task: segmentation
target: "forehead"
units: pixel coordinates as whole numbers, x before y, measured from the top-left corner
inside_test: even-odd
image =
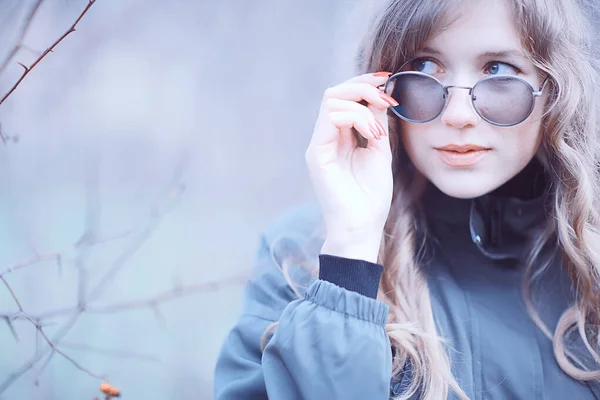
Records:
[[[448,55],[455,54],[460,55],[498,51],[509,51],[513,50],[524,52],[519,34],[513,16],[506,0],[491,0],[481,1],[473,0],[463,2],[457,9],[447,16],[445,26],[424,43],[426,47],[431,48]]]

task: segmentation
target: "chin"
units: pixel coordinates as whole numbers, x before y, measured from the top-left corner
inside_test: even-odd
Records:
[[[451,197],[462,199],[469,199],[479,197],[489,193],[502,185],[505,181],[502,179],[492,179],[488,176],[476,176],[479,174],[468,174],[452,173],[450,174],[432,174],[432,176],[426,176],[428,180],[442,192]]]

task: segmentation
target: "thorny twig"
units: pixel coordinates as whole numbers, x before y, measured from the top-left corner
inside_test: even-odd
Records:
[[[43,352],[39,352],[0,383],[0,394],[2,393],[24,374],[31,369],[41,360],[47,357],[51,359],[55,354],[59,354],[83,371],[94,377],[101,377],[80,366],[71,358],[58,349],[61,340],[71,329],[86,310],[90,298],[80,298],[77,306],[69,316],[70,317],[62,326],[58,333],[51,339],[46,336],[39,325],[35,323],[33,318],[29,317],[20,305],[16,295],[3,275],[2,280],[17,303],[20,311],[36,328],[50,346],[50,350]],[[154,211],[147,226],[140,230],[136,236],[120,255],[117,260],[101,280],[101,282],[107,283],[141,247],[153,231],[162,214]],[[87,227],[83,238],[77,244],[78,250],[84,250],[89,251],[89,243],[93,243],[95,235],[93,223],[91,227]],[[177,200],[182,191],[168,190],[171,195],[170,201],[162,201],[161,204],[172,203]],[[98,296],[107,288],[97,285],[92,292]],[[180,187],[177,175],[170,186]],[[86,275],[80,273],[79,280],[79,286],[86,285],[82,280]],[[88,200],[88,213],[95,211]],[[77,268],[81,272],[83,268],[83,262],[80,258],[81,264],[77,264]],[[169,207],[161,207],[159,211],[165,212]],[[88,218],[88,224],[94,219]],[[31,264],[23,263],[17,263],[16,265]],[[6,321],[10,320],[5,316]]]
[[[100,306],[86,305],[85,312],[89,314],[96,314],[113,313],[138,309],[153,308],[163,303],[200,293],[208,293],[215,292],[226,287],[230,287],[236,285],[242,285],[246,283],[250,274],[242,274],[226,278],[220,280],[173,288],[145,299],[135,300]],[[79,311],[79,307],[69,307],[50,311],[39,314],[29,314],[22,311],[14,313],[0,313],[0,318],[7,319],[13,321],[22,319],[29,320],[44,320],[71,315]]]
[[[6,278],[7,274],[45,260],[56,260],[60,269],[61,263],[61,253],[53,253],[45,255],[39,255],[36,251],[34,256],[13,265],[0,273],[0,279],[7,289],[19,309],[19,314],[25,317],[36,329],[36,353],[38,357],[41,353],[39,349],[39,337],[43,338],[50,348],[50,352],[44,355],[45,360],[37,372],[35,382],[37,384],[41,375],[55,354],[58,354],[80,370],[95,378],[106,380],[106,377],[92,372],[63,351],[58,346],[59,340],[51,340],[47,335],[42,326],[42,319],[32,317],[28,315],[18,297]],[[77,25],[97,0],[88,0],[88,3],[77,19],[66,32],[57,39],[51,46],[41,53],[29,67],[19,62],[19,64],[25,69],[20,78],[0,100],[1,105],[12,94],[30,72],[61,42],[71,33],[75,31]],[[24,48],[24,40],[33,20],[44,0],[36,0],[26,16],[14,45],[10,50],[6,58],[0,65],[0,76],[16,56],[19,50]],[[4,383],[0,393],[25,372],[33,367],[40,358],[35,357],[33,362],[26,363],[24,368],[12,374]],[[78,243],[76,247],[89,247],[95,243],[96,235],[87,235],[82,243]],[[6,315],[3,317],[16,340],[20,340],[12,323],[15,319]],[[77,310],[79,314],[86,308],[82,301],[84,290],[80,290],[80,304]],[[67,331],[74,325],[76,318],[72,318],[65,326]],[[7,140],[0,129],[0,137],[5,145]],[[80,274],[80,289],[83,280]]]
[[[41,5],[45,0],[36,0],[34,4],[30,9],[26,17],[25,18],[17,39],[7,56],[5,60],[0,64],[0,75],[3,74],[8,65],[10,64],[20,49],[25,48],[24,43],[24,39],[29,30],[31,24]]]
[[[26,259],[20,261],[10,266],[0,273],[0,278],[10,273],[21,269],[36,263],[49,260],[56,260],[60,269],[61,263],[62,258],[60,253],[50,253],[48,254],[36,255]]]
[[[39,365],[36,377],[36,382],[55,354],[58,354],[82,371],[96,378],[106,378],[88,370],[60,349],[62,340],[77,322],[83,313],[112,313],[120,311],[148,308],[158,312],[158,305],[185,296],[219,290],[221,287],[245,283],[248,278],[239,276],[216,281],[187,286],[178,286],[146,299],[119,303],[105,306],[93,306],[93,301],[102,294],[109,284],[154,231],[162,217],[180,197],[184,188],[178,177],[181,171],[178,171],[167,191],[165,198],[153,207],[148,221],[145,226],[133,233],[132,239],[98,283],[89,293],[80,288],[87,285],[82,281],[87,279],[85,264],[86,256],[76,258],[76,267],[80,273],[79,278],[80,296],[77,306],[38,315],[28,314],[20,305],[17,296],[3,276],[8,273],[34,264],[42,260],[60,259],[60,252],[36,256],[15,264],[4,271],[0,277],[5,283],[19,307],[19,311],[15,313],[5,313],[0,315],[8,323],[10,328],[14,331],[12,324],[14,320],[25,320],[34,325],[39,334],[48,345],[49,349],[37,353],[9,376],[0,385],[0,395],[28,371]],[[88,215],[85,232],[76,245],[77,252],[91,252],[90,245],[97,242],[96,219]],[[51,339],[45,334],[41,322],[59,316],[68,317],[67,321],[63,323],[56,334]],[[99,205],[90,199],[95,192],[88,185],[88,213],[97,213]]]
[[[57,353],[59,354],[69,361],[76,367],[80,370],[95,378],[101,379],[105,379],[105,377],[93,373],[86,368],[82,366],[72,358],[56,347],[56,346],[48,337],[44,331],[40,322],[28,317],[27,319],[34,325],[38,333],[42,336],[45,341],[50,347],[53,353]],[[4,276],[0,277],[0,278],[7,288],[13,299],[17,305],[21,313],[25,314],[25,310],[23,308],[21,303],[18,299],[14,291],[11,287]]]
[[[8,267],[4,270],[0,272],[0,278],[19,270],[44,261],[55,260],[59,269],[62,269],[63,257],[64,252],[51,252],[53,253],[42,254],[38,254],[22,260]],[[124,231],[126,232],[105,237],[88,237],[85,239],[88,244],[92,245],[104,243],[118,239],[124,238],[130,235],[133,231]]]
[[[0,101],[0,105],[11,95],[24,79],[39,62],[48,54],[53,51],[56,46],[71,33],[75,31],[77,25],[83,17],[93,5],[97,0],[88,0],[88,4],[79,16],[71,27],[48,48],[32,63],[29,67],[21,63],[19,63],[25,70],[20,78],[13,86],[3,97]],[[34,10],[34,14],[38,10]],[[33,18],[33,15],[30,17]]]
[[[161,218],[181,195],[184,189],[182,185],[176,182],[170,186],[164,201],[154,207],[148,222],[144,228],[139,230],[133,239],[93,289],[88,294],[87,287],[87,272],[85,265],[93,245],[112,239],[99,239],[97,233],[97,217],[99,213],[99,204],[94,201],[98,198],[97,193],[90,193],[95,186],[88,187],[88,215],[85,232],[74,246],[77,253],[75,265],[79,273],[78,303],[76,307],[51,312],[35,316],[26,312],[6,278],[8,274],[44,261],[56,260],[60,269],[63,257],[62,252],[35,255],[17,263],[0,272],[0,278],[18,307],[19,311],[15,313],[0,313],[0,318],[4,319],[16,340],[20,340],[13,324],[14,320],[24,320],[32,324],[36,330],[36,354],[0,383],[0,395],[29,370],[37,367],[34,382],[37,386],[40,377],[56,353],[68,361],[78,369],[95,378],[106,380],[106,376],[91,372],[58,347],[68,347],[62,340],[77,322],[82,313],[105,313],[144,308],[148,307],[158,313],[158,305],[181,297],[201,292],[205,293],[216,290],[224,286],[246,283],[247,278],[239,276],[218,281],[186,286],[178,286],[148,299],[127,302],[100,307],[92,305],[127,262],[141,247],[157,226]],[[88,0],[88,4],[70,28],[48,48],[29,66],[19,63],[25,69],[20,78],[0,100],[0,105],[12,94],[30,72],[63,40],[74,31],[77,25],[97,0]],[[21,49],[27,49],[23,42],[34,18],[44,0],[36,0],[26,17],[16,43],[9,53],[8,57],[0,66],[1,75]],[[48,337],[43,327],[48,325],[45,321],[56,316],[66,316],[70,317],[62,326],[53,338]],[[37,344],[40,337],[48,346],[48,351],[42,351]],[[6,144],[6,139],[0,129],[0,137]],[[118,390],[111,386],[111,390]]]

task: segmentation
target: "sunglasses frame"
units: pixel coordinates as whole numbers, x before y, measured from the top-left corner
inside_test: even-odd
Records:
[[[527,119],[532,113],[535,106],[535,99],[541,96],[549,80],[550,76],[546,76],[538,91],[535,91],[529,82],[520,77],[506,74],[489,76],[481,79],[472,87],[452,85],[446,86],[436,78],[428,74],[416,71],[406,71],[396,73],[390,76],[384,85],[378,87],[388,94],[388,85],[400,76],[410,75],[423,76],[432,79],[440,85],[444,93],[444,105],[438,113],[433,118],[426,120],[413,120],[402,115],[392,107],[391,108],[395,115],[408,122],[417,123],[426,123],[435,119],[441,115],[446,108],[448,103],[448,99],[450,95],[449,89],[455,88],[460,89],[468,89],[472,106],[476,113],[485,121],[493,125],[503,127],[508,127],[518,125]],[[531,106],[524,118],[516,122],[508,124],[501,124],[490,120],[482,115],[477,108],[475,104],[476,98],[473,94],[474,89],[481,83],[490,80],[499,78],[509,78],[518,80],[525,84],[531,91],[532,95]]]

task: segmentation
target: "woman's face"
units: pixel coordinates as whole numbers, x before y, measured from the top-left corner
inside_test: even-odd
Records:
[[[499,127],[482,120],[473,107],[468,89],[449,88],[450,95],[446,107],[440,116],[434,120],[423,124],[407,122],[399,119],[405,149],[416,169],[447,195],[459,198],[471,198],[480,196],[497,188],[519,173],[532,160],[542,141],[541,119],[546,96],[537,98],[534,110],[527,120],[517,125],[509,127]],[[510,74],[524,78],[537,91],[542,82],[535,67],[527,58],[509,11],[503,0],[465,2],[465,7],[457,20],[449,27],[429,40],[410,65],[410,69],[432,74],[445,85],[473,87],[479,79],[496,74]],[[477,153],[458,153],[439,149],[451,145],[475,145],[486,149]]]

